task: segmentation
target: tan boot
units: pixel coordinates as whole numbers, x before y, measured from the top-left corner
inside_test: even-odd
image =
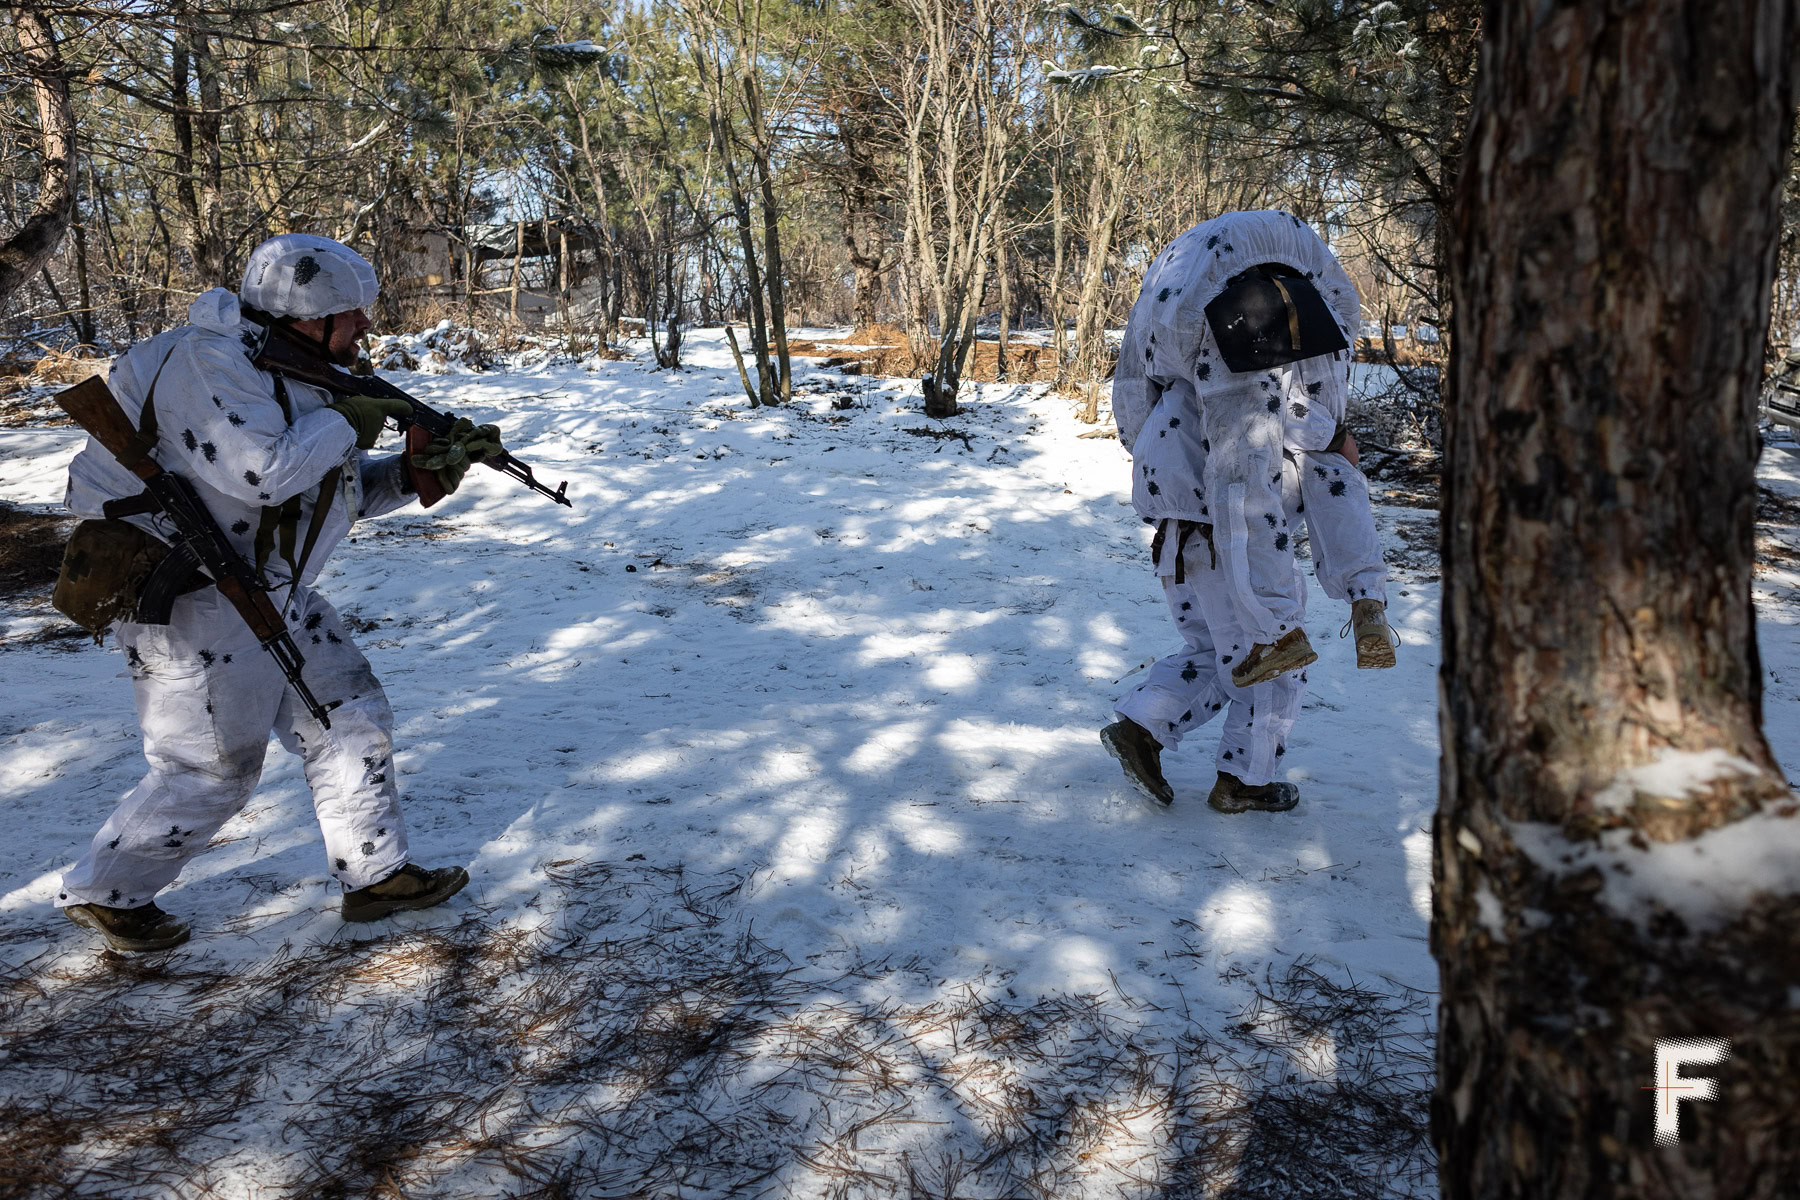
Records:
[[[386,879],[367,887],[345,892],[342,901],[342,920],[354,922],[377,920],[398,911],[422,909],[440,904],[458,892],[467,884],[469,877],[464,867],[456,866],[428,870],[408,863]]]
[[[1244,659],[1233,667],[1231,676],[1233,684],[1238,687],[1249,687],[1310,665],[1318,659],[1303,628],[1297,627],[1282,636],[1274,644],[1256,643]]]
[[[1292,810],[1297,804],[1299,793],[1297,785],[1287,782],[1273,782],[1255,786],[1247,785],[1234,775],[1221,771],[1208,798],[1208,805],[1220,813],[1236,814],[1248,811],[1265,811],[1276,812]]]
[[[1175,795],[1160,769],[1160,745],[1149,731],[1130,719],[1122,719],[1102,729],[1100,736],[1103,745],[1120,763],[1132,784],[1150,798],[1165,806],[1172,804]]]
[[[62,911],[72,922],[100,933],[112,950],[130,953],[142,953],[168,949],[185,943],[190,935],[189,927],[163,911],[154,902],[130,908],[120,908],[91,903],[65,907]]]
[[[1351,615],[1340,635],[1354,633],[1358,669],[1384,669],[1396,666],[1396,648],[1399,643],[1398,635],[1386,621],[1384,601],[1372,598],[1353,601]]]

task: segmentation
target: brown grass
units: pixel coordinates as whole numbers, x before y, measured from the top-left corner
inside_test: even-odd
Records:
[[[47,597],[59,570],[64,547],[76,521],[65,514],[28,512],[0,500],[0,596],[15,596],[21,594],[41,594]]]
[[[0,360],[0,427],[13,428],[41,425],[70,425],[74,423],[52,402],[56,392],[106,370],[111,359],[83,357],[51,349],[40,358],[26,359],[9,356]]]
[[[65,387],[81,382],[90,377],[104,374],[110,365],[111,356],[95,357],[90,354],[77,354],[51,349],[33,364],[30,374],[36,383]]]
[[[910,344],[904,331],[890,324],[862,327],[840,341],[797,340],[789,343],[790,354],[828,359],[826,365],[837,367],[846,373],[908,378],[914,378],[931,369],[938,349],[935,341],[916,347]],[[1009,343],[1006,356],[1008,382],[1053,382],[1057,376],[1053,348],[1032,343]],[[978,340],[967,379],[982,382],[998,382],[1001,361],[998,341]]]

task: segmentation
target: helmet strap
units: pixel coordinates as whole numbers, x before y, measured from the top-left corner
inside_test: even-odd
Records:
[[[274,315],[249,305],[241,305],[241,311],[250,320],[320,358],[330,361],[329,344],[332,316],[326,316],[325,339],[320,341],[293,328],[294,317]]]

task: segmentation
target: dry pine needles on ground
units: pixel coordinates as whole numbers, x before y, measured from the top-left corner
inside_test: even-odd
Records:
[[[680,869],[566,860],[543,866],[548,888],[529,924],[501,924],[477,907],[457,922],[278,948],[251,969],[221,970],[193,951],[146,958],[51,954],[0,973],[0,1192],[38,1196],[236,1196],[254,1179],[261,1194],[311,1198],[439,1195],[533,1197],[733,1196],[1056,1197],[1095,1195],[1382,1198],[1424,1193],[1432,1177],[1425,1116],[1431,1080],[1424,997],[1337,980],[1303,962],[1265,980],[1234,1020],[1153,1009],[1120,996],[1064,995],[1012,1003],[972,990],[914,1005],[880,998],[910,965],[868,960],[831,979],[798,968],[753,936],[740,903],[746,876],[697,879]]]

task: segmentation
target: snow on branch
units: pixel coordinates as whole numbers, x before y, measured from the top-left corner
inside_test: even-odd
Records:
[[[1047,80],[1065,82],[1086,82],[1107,78],[1121,73],[1124,69],[1116,66],[1108,65],[1098,65],[1084,68],[1048,70],[1045,74]]]

